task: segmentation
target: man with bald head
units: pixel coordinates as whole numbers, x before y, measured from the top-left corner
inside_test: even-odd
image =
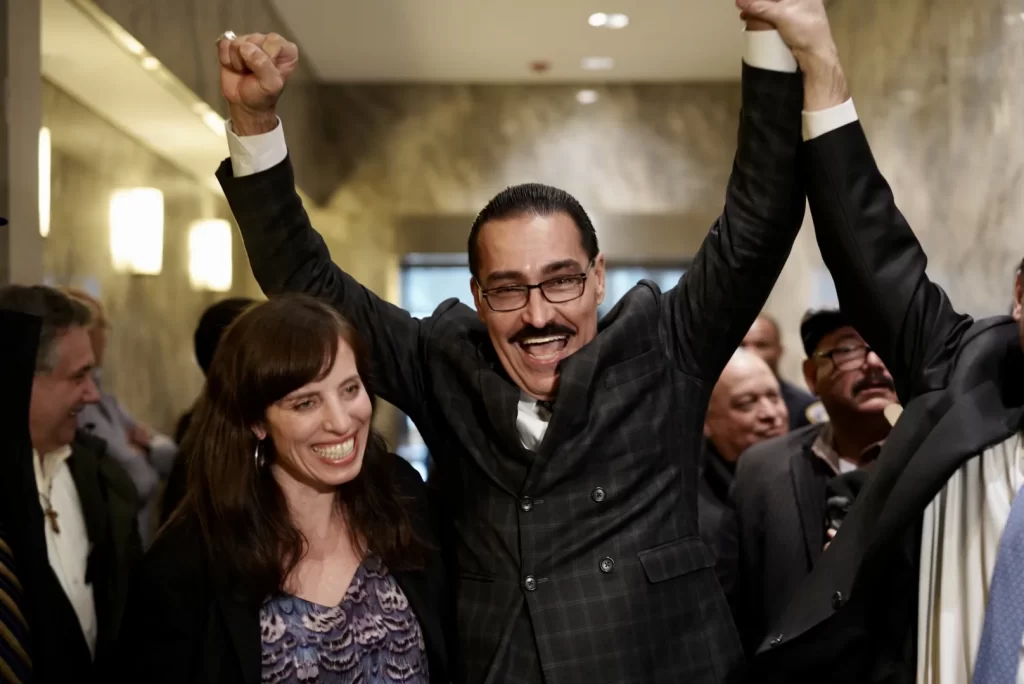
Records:
[[[773,317],[761,312],[744,338],[741,347],[758,355],[766,362],[778,379],[783,400],[786,405],[789,418],[789,429],[794,430],[812,423],[811,415],[815,413],[814,408],[820,406],[815,397],[795,385],[784,380],[778,376],[778,365],[784,351],[779,326]]]
[[[712,391],[704,423],[705,443],[698,494],[699,524],[702,537],[716,558],[716,570],[724,589],[729,594],[735,579],[737,561],[733,515],[729,494],[738,460],[748,448],[765,440],[785,434],[788,430],[788,414],[781,395],[779,382],[769,366],[760,356],[741,348],[733,354]]]

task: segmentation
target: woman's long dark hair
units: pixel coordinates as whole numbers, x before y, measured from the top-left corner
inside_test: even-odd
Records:
[[[267,465],[260,467],[254,458],[258,442],[251,427],[264,421],[269,406],[305,385],[325,376],[333,364],[341,339],[355,351],[358,371],[365,385],[369,377],[366,351],[355,329],[331,306],[304,295],[285,295],[251,307],[232,324],[219,343],[181,451],[190,454],[187,494],[174,519],[192,518],[199,525],[210,564],[218,578],[252,597],[261,598],[283,589],[283,583],[307,550],[306,540],[292,522],[284,497],[268,468],[275,455],[269,439],[263,447]],[[380,435],[371,430],[359,476],[339,486],[337,495],[356,548],[375,552],[391,570],[420,567],[423,549],[414,534],[410,517],[392,479],[393,459]]]

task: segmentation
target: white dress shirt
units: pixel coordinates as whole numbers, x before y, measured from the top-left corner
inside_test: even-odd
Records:
[[[97,620],[92,586],[86,582],[87,562],[91,547],[80,499],[67,462],[72,450],[69,445],[40,457],[38,451],[33,451],[33,461],[41,508],[45,511],[47,499],[57,515],[57,526],[60,531],[56,533],[50,519],[44,515],[44,525],[49,563],[75,611],[90,651],[94,658],[97,639]]]
[[[1017,434],[968,461],[956,471],[925,511],[923,521],[919,584],[917,684],[960,684],[971,681],[983,627],[987,599],[1001,539],[1015,497],[1024,483],[1024,450],[1021,435]],[[1024,667],[1020,667],[1016,682],[1024,684]]]

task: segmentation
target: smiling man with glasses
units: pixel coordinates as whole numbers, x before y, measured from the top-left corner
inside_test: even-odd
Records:
[[[219,42],[222,86],[231,111],[228,138],[231,157],[217,173],[240,227],[254,272],[265,292],[301,291],[328,299],[357,326],[371,345],[373,391],[405,412],[416,424],[435,460],[444,500],[456,594],[455,668],[466,682],[540,683],[667,682],[732,682],[743,661],[737,634],[713,570],[714,559],[699,537],[696,488],[704,412],[715,380],[759,313],[785,262],[804,216],[803,189],[797,180],[803,91],[795,63],[774,31],[749,31],[738,149],[722,212],[680,283],[664,293],[651,281],[636,285],[599,324],[598,310],[605,294],[605,263],[591,218],[569,193],[541,184],[517,185],[498,194],[481,212],[470,230],[468,249],[475,310],[454,300],[443,302],[429,318],[417,319],[377,297],[340,269],[311,225],[296,191],[276,102],[299,57],[296,46],[275,35],[227,36]]]

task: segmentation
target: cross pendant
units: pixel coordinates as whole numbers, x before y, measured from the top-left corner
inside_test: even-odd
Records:
[[[44,511],[44,514],[48,519],[55,534],[59,534],[60,530],[58,520],[59,515],[57,511],[52,508],[52,506],[48,506]]]

